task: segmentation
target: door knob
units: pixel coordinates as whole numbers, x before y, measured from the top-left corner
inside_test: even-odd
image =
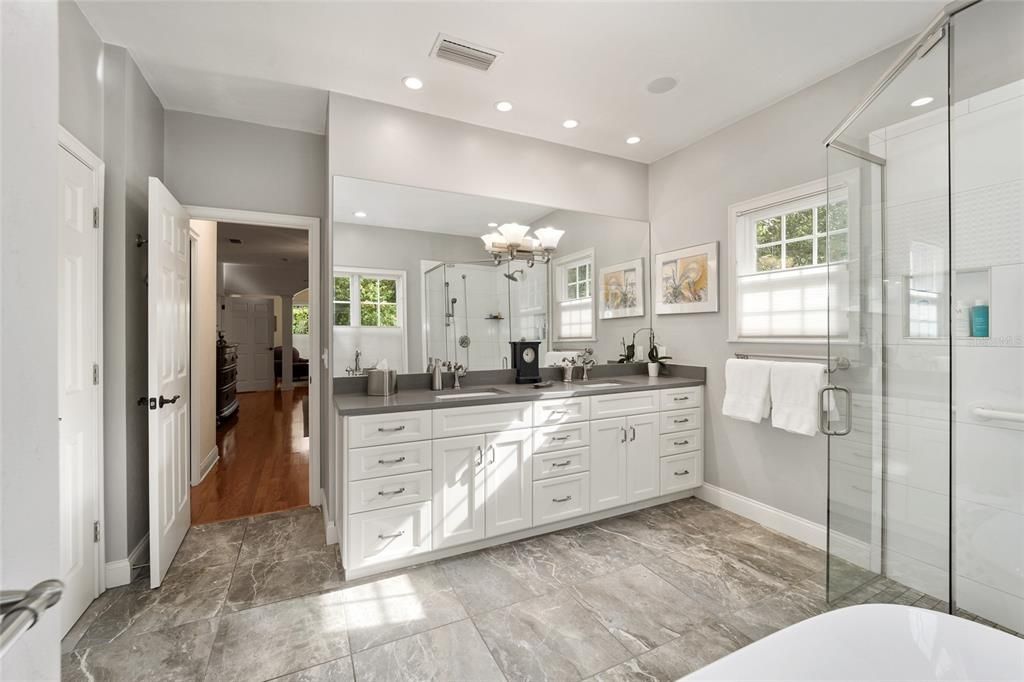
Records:
[[[168,404],[172,404],[176,403],[181,396],[179,395],[174,395],[172,398],[168,399],[161,395],[159,398],[159,407],[161,408]]]

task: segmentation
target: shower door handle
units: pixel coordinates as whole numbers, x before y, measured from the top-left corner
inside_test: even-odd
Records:
[[[852,403],[851,394],[848,388],[841,386],[831,385],[827,385],[819,390],[819,430],[823,433],[829,436],[844,436],[849,434],[852,430]],[[827,395],[836,391],[844,393],[846,397],[846,409],[843,427],[839,430],[831,430],[829,415],[830,413],[829,406],[825,399]]]

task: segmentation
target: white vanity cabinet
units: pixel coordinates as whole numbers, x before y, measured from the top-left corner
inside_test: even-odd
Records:
[[[336,517],[347,576],[354,578],[515,539],[671,500],[701,485],[703,468],[703,388],[693,386],[458,407],[449,404],[435,409],[341,417],[340,488],[344,495]]]

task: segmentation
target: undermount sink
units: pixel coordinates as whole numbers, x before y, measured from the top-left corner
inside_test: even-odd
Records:
[[[492,397],[503,394],[503,392],[495,389],[489,389],[481,391],[460,391],[433,396],[435,400],[451,400],[466,399],[488,397]]]
[[[574,382],[572,385],[579,388],[609,388],[622,386],[622,384],[618,382],[591,382]]]

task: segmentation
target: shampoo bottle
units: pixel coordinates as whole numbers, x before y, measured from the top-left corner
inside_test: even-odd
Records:
[[[975,301],[974,305],[970,308],[971,336],[974,337],[987,338],[989,335],[989,306],[986,301],[980,299]]]

